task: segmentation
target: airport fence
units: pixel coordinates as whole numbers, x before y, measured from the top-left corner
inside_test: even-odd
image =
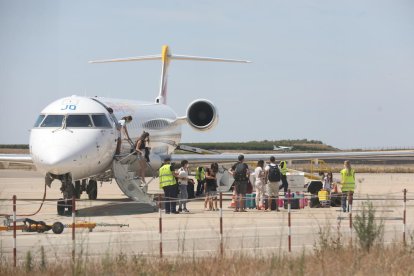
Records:
[[[172,201],[158,197],[158,216],[150,215],[144,216],[140,219],[146,221],[146,230],[135,228],[121,233],[130,235],[110,242],[111,247],[117,247],[137,254],[134,248],[142,248],[139,254],[149,256],[162,258],[166,256],[182,255],[189,254],[195,256],[217,252],[221,255],[250,251],[256,254],[261,251],[265,254],[272,252],[289,252],[315,248],[326,233],[334,233],[331,238],[341,239],[343,243],[355,244],[356,237],[353,222],[360,211],[353,208],[362,206],[361,202],[379,202],[383,203],[376,206],[376,211],[381,214],[374,219],[382,221],[385,227],[384,232],[389,238],[384,240],[385,244],[399,243],[407,245],[407,233],[413,243],[413,222],[407,223],[407,207],[414,207],[406,203],[414,200],[414,194],[404,189],[402,193],[360,197],[349,195],[348,199],[349,213],[343,213],[340,209],[338,213],[326,212],[327,208],[315,208],[308,212],[291,208],[293,198],[289,192],[282,210],[270,212],[265,216],[256,216],[261,210],[235,213],[224,207],[223,193],[219,194],[218,200],[219,204],[218,212],[198,212],[194,212],[189,216],[165,215],[162,206]],[[30,245],[17,247],[17,238],[25,238],[24,233],[18,236],[18,230],[25,232],[45,233],[49,230],[62,233],[64,228],[71,228],[71,233],[66,233],[53,244],[55,252],[63,253],[62,257],[75,259],[80,253],[85,245],[85,239],[88,239],[89,257],[98,257],[107,254],[101,250],[93,250],[100,247],[109,241],[96,239],[90,234],[76,230],[86,229],[90,231],[100,225],[96,223],[80,221],[77,215],[77,208],[80,202],[74,198],[65,203],[65,207],[69,207],[72,219],[69,223],[50,226],[43,222],[31,221],[26,218],[18,218],[18,210],[25,205],[33,205],[37,201],[25,201],[17,203],[17,197],[13,196],[11,206],[3,204],[3,208],[12,207],[13,212],[0,229],[7,232],[13,231],[13,236],[1,234],[2,240],[1,255],[11,252],[14,266],[23,259],[23,252],[34,247]],[[200,220],[211,226],[207,232],[201,228],[186,228],[184,224],[191,224],[192,219],[200,224]],[[171,221],[178,219],[184,226],[177,229]],[[5,238],[13,238],[12,249],[6,245]],[[126,224],[109,224],[105,226],[130,226]],[[195,245],[201,241],[205,244],[204,248]],[[309,201],[313,198],[309,195],[303,195]],[[114,206],[126,203],[112,202]],[[95,233],[108,233],[108,231],[96,231]],[[188,200],[188,204],[198,199]],[[47,201],[44,205],[53,204]],[[244,200],[252,199],[245,196]],[[329,214],[324,218],[317,218]],[[250,222],[246,224],[240,220]],[[199,230],[201,235],[196,235]],[[323,225],[323,219],[327,224]]]

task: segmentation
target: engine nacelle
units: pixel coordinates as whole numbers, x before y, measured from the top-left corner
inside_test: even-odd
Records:
[[[194,101],[188,106],[186,114],[187,114],[187,121],[190,126],[197,130],[201,131],[205,131],[210,129],[214,127],[218,122],[218,114],[217,109],[214,104],[207,100],[203,99],[199,99]]]

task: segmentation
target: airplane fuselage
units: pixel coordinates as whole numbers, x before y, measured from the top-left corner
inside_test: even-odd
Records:
[[[70,173],[73,180],[99,175],[109,169],[117,148],[117,144],[120,131],[118,122],[122,117],[130,115],[133,119],[127,126],[130,137],[134,142],[141,135],[144,130],[150,133],[151,163],[155,167],[160,165],[161,157],[171,153],[179,142],[181,138],[181,125],[176,122],[177,117],[175,112],[167,105],[155,103],[105,98],[72,96],[57,100],[43,109],[30,135],[30,152],[34,163],[39,171],[56,175]],[[122,143],[121,153],[128,153],[131,149],[130,143]],[[108,111],[113,109],[113,115]]]

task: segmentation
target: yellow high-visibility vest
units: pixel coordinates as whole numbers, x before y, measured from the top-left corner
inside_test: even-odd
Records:
[[[285,176],[286,176],[287,171],[288,173],[287,165],[286,161],[281,161],[279,165],[281,174]]]
[[[176,181],[172,171],[171,170],[171,164],[164,164],[159,170],[159,176],[160,182],[159,180],[160,188],[176,184]]]
[[[342,185],[342,189],[341,187],[342,192],[354,191],[355,187],[355,172],[352,168],[349,175],[348,173],[347,175],[348,170],[346,169],[342,169],[340,173],[341,173],[342,179],[341,183]]]
[[[196,180],[204,180],[205,178],[205,171],[204,167],[201,167],[201,171],[199,171],[200,166],[196,168],[196,172],[195,176]]]

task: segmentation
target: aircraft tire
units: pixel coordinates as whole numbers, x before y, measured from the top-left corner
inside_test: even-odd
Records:
[[[64,229],[64,225],[60,222],[56,222],[52,225],[52,229],[53,233],[57,234],[61,234],[62,233]]]
[[[76,199],[80,199],[81,193],[81,184],[80,180],[76,181],[75,182],[75,191],[74,191]]]
[[[61,199],[57,201],[57,211],[58,215],[62,215],[61,216],[65,215],[65,205],[66,205],[64,200],[62,199]]]
[[[96,200],[97,198],[97,181],[95,180],[89,180],[88,191],[88,196],[90,200]]]

